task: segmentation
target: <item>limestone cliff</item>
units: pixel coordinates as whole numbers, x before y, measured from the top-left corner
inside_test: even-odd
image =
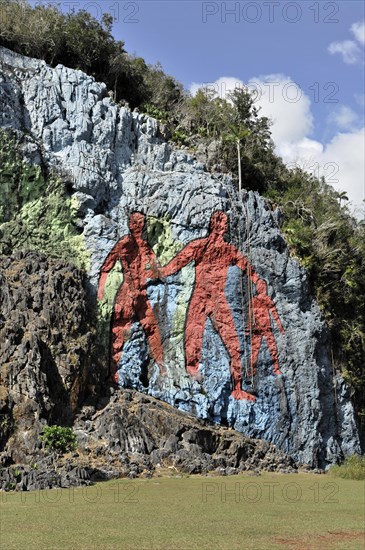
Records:
[[[45,424],[61,423],[67,425],[72,425],[75,412],[82,403],[90,377],[89,358],[91,351],[93,335],[89,319],[84,275],[73,267],[34,252],[23,253],[18,252],[10,257],[0,256],[0,362],[1,385],[0,390],[0,444],[11,451],[12,461],[27,462],[27,455],[32,454],[39,444],[38,436]]]
[[[300,462],[322,467],[344,455],[360,451],[353,411],[348,392],[341,377],[333,373],[328,332],[310,292],[305,271],[290,255],[279,228],[279,212],[272,213],[262,197],[253,192],[238,194],[227,176],[211,176],[193,156],[166,143],[155,120],[115,105],[107,93],[106,87],[84,74],[61,66],[52,69],[43,62],[26,58],[0,47],[0,127],[15,130],[22,139],[23,155],[32,163],[45,165],[67,176],[72,183],[72,199],[77,206],[78,225],[88,257],[88,296],[95,301],[101,273],[104,287],[97,305],[99,344],[103,349],[104,371],[99,379],[106,381],[106,365],[110,362],[115,383],[147,393],[199,418],[230,425],[247,436],[265,439]],[[131,226],[132,212],[138,212],[144,219],[140,233]],[[213,215],[222,212],[226,214],[228,226],[219,228]],[[256,374],[249,375],[252,352],[258,353]],[[236,399],[232,390],[238,386],[252,398]],[[260,297],[258,281],[266,281],[265,299]],[[112,353],[108,342],[113,323]]]

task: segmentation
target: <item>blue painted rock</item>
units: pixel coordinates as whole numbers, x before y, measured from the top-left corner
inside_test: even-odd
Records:
[[[334,377],[331,360],[329,336],[318,306],[310,293],[306,272],[290,255],[278,224],[279,212],[272,212],[261,196],[252,192],[237,193],[228,177],[209,174],[193,156],[161,140],[157,121],[114,104],[105,87],[83,73],[60,66],[52,69],[43,62],[28,59],[1,48],[0,125],[5,128],[14,128],[26,137],[23,146],[25,158],[38,163],[41,149],[44,162],[68,175],[73,185],[73,204],[78,213],[82,234],[84,264],[88,271],[90,295],[96,296],[102,282],[98,311],[100,332],[104,331],[105,355],[114,383],[146,393],[200,418],[230,425],[246,435],[267,440],[302,463],[320,467],[333,462],[341,456],[360,451],[359,440],[348,390],[339,374]],[[212,216],[223,211],[227,223],[213,244]],[[130,227],[132,212],[139,212],[145,222],[137,236]],[[265,282],[265,298],[259,300],[258,281]]]

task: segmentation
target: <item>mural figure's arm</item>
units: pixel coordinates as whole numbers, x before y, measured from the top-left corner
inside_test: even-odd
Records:
[[[98,290],[98,300],[102,300],[104,295],[104,289],[108,274],[113,268],[118,259],[123,255],[123,249],[124,239],[120,239],[122,240],[118,241],[106,258],[102,267],[101,268],[101,273],[99,281]]]
[[[235,254],[234,263],[243,271],[247,274],[249,274],[251,279],[254,284],[256,284],[260,279],[252,265],[251,265],[243,254],[237,249],[236,248]]]
[[[167,265],[159,269],[159,276],[164,278],[170,275],[174,274],[179,271],[188,264],[196,258],[197,245],[194,241],[183,248],[176,257],[171,260]]]
[[[275,305],[271,298],[269,298],[270,303],[269,310],[279,329],[282,334],[285,332],[283,327],[279,316]]]

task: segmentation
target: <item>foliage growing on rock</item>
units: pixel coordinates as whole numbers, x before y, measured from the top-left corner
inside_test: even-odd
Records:
[[[288,172],[288,178],[279,189],[272,189],[267,192],[267,196],[274,204],[279,205],[283,215],[283,229],[292,252],[307,269],[317,299],[331,332],[333,351],[333,369],[339,369],[354,391],[353,399],[357,410],[361,431],[365,433],[365,301],[365,223],[356,221],[350,214],[346,205],[342,204],[343,196],[329,185],[297,168]]]
[[[0,129],[0,254],[10,254],[17,250],[37,250],[50,256],[67,260],[79,267],[88,268],[88,255],[84,247],[83,238],[76,226],[78,205],[67,190],[66,186],[56,174],[43,174],[40,166],[32,165],[22,158],[21,148],[16,135]]]
[[[59,452],[63,454],[76,449],[76,435],[71,428],[54,425],[50,426],[46,426],[43,431],[43,434],[39,437],[44,442],[46,450]]]

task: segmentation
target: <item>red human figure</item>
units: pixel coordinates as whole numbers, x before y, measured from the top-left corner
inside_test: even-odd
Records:
[[[203,336],[207,318],[210,318],[215,329],[221,337],[230,358],[230,368],[234,383],[234,389],[231,395],[236,399],[245,399],[254,401],[255,397],[241,389],[242,372],[240,343],[230,309],[225,296],[225,288],[229,265],[236,265],[245,272],[251,270],[251,279],[255,284],[259,279],[257,275],[241,252],[223,239],[228,227],[228,218],[224,212],[220,211],[213,214],[210,223],[210,232],[208,237],[192,241],[172,260],[164,267],[159,270],[160,277],[166,277],[175,273],[191,262],[195,261],[195,287],[188,308],[185,330],[185,351],[186,371],[193,376],[198,377],[198,368],[201,357]]]
[[[272,299],[267,294],[267,286],[265,280],[259,280],[256,284],[256,288],[257,294],[252,298],[251,303],[252,317],[253,325],[252,330],[251,349],[250,370],[253,375],[256,371],[256,367],[262,340],[265,337],[268,348],[273,361],[273,367],[274,373],[278,375],[282,374],[279,368],[277,347],[271,324],[270,313],[277,324],[282,334],[285,332],[280,320],[277,310]],[[246,332],[249,330],[247,326]]]
[[[124,345],[128,338],[132,323],[137,319],[141,324],[146,334],[153,357],[159,367],[161,375],[165,375],[165,370],[163,366],[163,351],[159,327],[147,295],[147,278],[152,278],[158,268],[158,263],[154,252],[143,238],[142,233],[145,223],[145,216],[140,213],[131,213],[129,220],[130,234],[119,240],[107,257],[101,269],[98,291],[98,299],[102,301],[107,276],[118,260],[121,262],[124,277],[123,282],[119,289],[115,300],[112,324],[111,367],[111,377],[118,384],[118,367]]]

